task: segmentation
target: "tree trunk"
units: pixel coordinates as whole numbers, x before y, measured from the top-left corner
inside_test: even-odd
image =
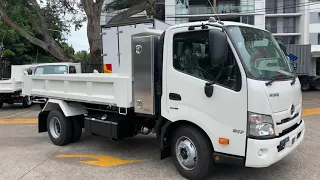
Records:
[[[90,48],[90,59],[91,57],[90,63],[93,64],[101,64],[101,68],[102,66],[102,61],[101,57],[102,47],[102,42],[100,32],[101,34],[101,28],[100,23],[101,13],[102,7],[104,0],[96,0],[95,4],[92,0],[81,0],[82,5],[84,9],[88,19],[87,24],[87,35]]]
[[[101,50],[102,42],[100,32],[101,32],[100,21],[100,17],[98,20],[97,17],[93,18],[89,17],[88,19],[87,28],[87,32],[88,40],[90,47],[90,53],[92,58],[91,62],[94,64],[99,63],[101,63]]]

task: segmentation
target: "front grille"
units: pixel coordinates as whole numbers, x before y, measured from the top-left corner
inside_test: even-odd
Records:
[[[280,133],[278,137],[281,137],[287,134],[288,133],[289,133],[294,130],[298,127],[300,127],[298,126],[302,123],[297,124],[299,123],[297,123],[292,126],[288,128],[283,130],[282,133]]]
[[[281,120],[281,122],[277,122],[277,125],[280,125],[290,121],[294,119],[299,116],[299,113],[297,113],[291,118],[286,118]]]

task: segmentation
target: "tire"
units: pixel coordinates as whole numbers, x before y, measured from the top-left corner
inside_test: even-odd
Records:
[[[313,84],[314,88],[316,91],[320,91],[320,79],[318,79],[314,81]]]
[[[176,168],[180,174],[184,177],[188,179],[195,180],[201,180],[207,178],[212,171],[214,167],[213,162],[213,149],[211,144],[209,140],[204,133],[203,133],[197,128],[193,126],[182,126],[175,130],[172,134],[170,145],[172,158]],[[193,168],[189,167],[181,165],[178,158],[178,157],[182,158],[184,156],[186,159],[186,152],[190,152],[187,158],[190,158],[189,162],[193,163],[190,160],[195,159],[192,157],[196,157],[196,162]],[[179,146],[178,147],[179,142],[182,142],[180,145],[186,145],[189,151],[183,151],[187,149],[182,148],[180,151],[176,150]],[[186,137],[188,139],[184,142],[191,140],[192,143],[183,143],[180,138]],[[193,154],[198,154],[195,156],[191,155]],[[190,151],[191,148],[194,149]],[[180,155],[177,153],[180,152]]]
[[[0,108],[2,108],[4,103],[5,102],[0,102]]]
[[[59,146],[63,146],[69,143],[72,137],[73,132],[72,128],[73,129],[71,120],[65,117],[61,110],[54,110],[50,112],[47,119],[47,128],[49,136],[51,140],[54,144]],[[54,126],[57,119],[58,121],[58,127],[56,126]],[[60,128],[60,133],[56,133],[58,132],[55,130],[59,130]],[[60,127],[59,129],[57,128]]]
[[[22,103],[24,108],[28,108],[31,107],[32,103],[32,101],[30,97],[29,96],[25,96],[24,98],[23,96]]]
[[[309,80],[307,79],[302,79],[300,80],[301,84],[301,90],[304,91],[309,91],[311,88],[311,84]]]
[[[82,129],[78,120],[74,118],[73,117],[71,121],[72,123],[72,130],[73,128],[72,136],[70,142],[71,143],[77,142],[81,137],[82,131]]]

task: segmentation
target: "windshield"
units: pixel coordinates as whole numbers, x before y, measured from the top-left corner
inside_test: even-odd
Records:
[[[249,77],[250,78],[262,80],[270,80],[276,77],[283,77],[280,79],[287,79],[293,77],[294,73],[287,58],[282,51],[274,37],[269,32],[249,27],[230,26],[225,28],[227,32],[239,54],[239,55],[246,67],[245,68]]]
[[[36,68],[35,72],[36,76],[38,74],[62,74],[67,73],[67,66],[63,65],[52,65],[48,66],[40,66]]]

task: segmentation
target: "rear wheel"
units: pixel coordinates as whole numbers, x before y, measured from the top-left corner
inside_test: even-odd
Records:
[[[314,81],[313,85],[315,90],[320,91],[320,79],[318,79]]]
[[[213,169],[213,150],[211,144],[209,140],[204,133],[199,130],[199,129],[192,126],[184,126],[179,128],[173,132],[170,144],[171,144],[171,152],[174,164],[179,172],[182,176],[188,179],[194,179],[198,180],[205,179]]]
[[[0,109],[1,107],[2,109],[4,102],[1,101],[0,104]]]
[[[26,97],[23,97],[22,103],[24,108],[28,108],[31,107],[32,103],[32,101],[30,97],[28,96],[24,96]]]
[[[311,84],[309,80],[305,78],[304,78],[300,80],[301,84],[301,90],[304,91],[309,91],[311,88]]]
[[[50,112],[47,119],[47,127],[49,136],[52,142],[56,145],[61,146],[65,145],[69,143],[72,137],[72,124],[71,120],[65,117],[61,110],[54,110]]]

